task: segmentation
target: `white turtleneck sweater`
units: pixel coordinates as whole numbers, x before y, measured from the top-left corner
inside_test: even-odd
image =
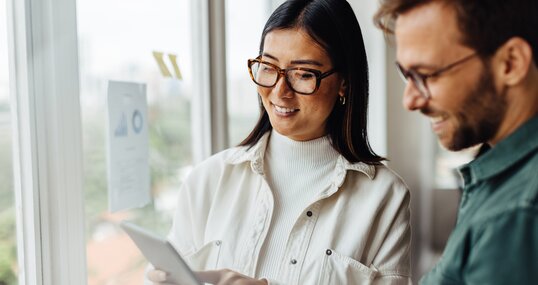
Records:
[[[286,137],[273,130],[266,149],[264,159],[264,170],[268,184],[272,191],[274,199],[274,208],[270,227],[258,261],[257,276],[278,280],[278,270],[282,262],[288,262],[283,259],[288,237],[294,224],[301,213],[318,193],[329,187],[330,177],[334,170],[339,153],[330,145],[330,139],[326,136],[308,141],[295,141]]]

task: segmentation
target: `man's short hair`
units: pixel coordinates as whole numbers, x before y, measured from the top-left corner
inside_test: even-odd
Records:
[[[467,46],[476,50],[481,57],[487,58],[493,55],[500,46],[513,37],[519,37],[528,42],[532,49],[535,65],[538,66],[538,0],[382,0],[380,8],[374,17],[374,21],[377,26],[389,34],[394,33],[394,23],[399,15],[421,5],[437,1],[445,4],[454,8],[458,19],[459,30],[463,34],[462,43]]]

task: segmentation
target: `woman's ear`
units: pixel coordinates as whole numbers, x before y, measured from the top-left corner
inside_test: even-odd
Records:
[[[338,93],[339,96],[341,97],[345,96],[347,88],[348,88],[348,85],[347,80],[343,79],[342,79]]]
[[[497,51],[494,56],[492,69],[500,83],[506,86],[512,86],[517,85],[523,81],[524,81],[528,74],[530,68],[533,63],[533,58],[532,49],[527,41],[519,37],[513,37],[503,44]]]

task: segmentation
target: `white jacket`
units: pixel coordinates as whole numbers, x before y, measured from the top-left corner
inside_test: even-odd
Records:
[[[351,163],[340,155],[331,178],[331,186],[314,198],[297,219],[285,245],[285,256],[280,268],[280,280],[268,280],[273,284],[410,284],[410,266],[409,262],[410,236],[409,192],[401,179],[383,165],[373,166],[362,163]],[[170,241],[194,270],[206,270],[227,268],[258,279],[264,276],[255,276],[258,257],[270,225],[273,207],[272,192],[264,178],[263,157],[269,136],[267,132],[253,148],[239,147],[226,150],[211,157],[194,168],[181,189],[172,229],[168,237]]]

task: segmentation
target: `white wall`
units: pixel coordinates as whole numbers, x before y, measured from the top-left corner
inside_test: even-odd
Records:
[[[369,64],[370,96],[369,106],[368,129],[370,141],[372,147],[376,153],[383,156],[387,155],[386,116],[386,80],[385,75],[386,71],[385,56],[385,44],[383,34],[373,25],[372,16],[377,8],[376,1],[360,0],[351,0],[350,3],[353,8],[361,26],[362,31]]]

